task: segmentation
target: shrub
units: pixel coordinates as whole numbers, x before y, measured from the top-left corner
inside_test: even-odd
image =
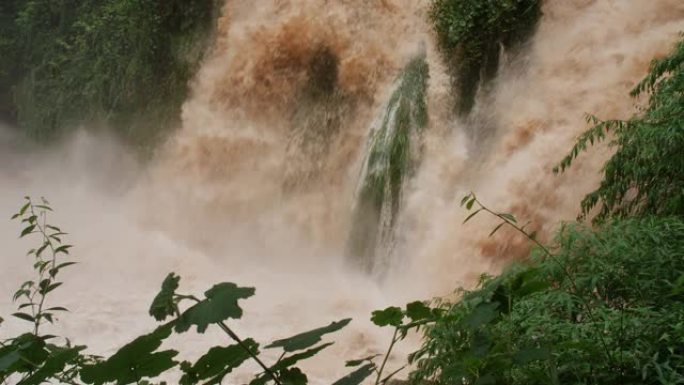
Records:
[[[424,345],[413,357],[419,367],[411,376],[416,381],[428,380],[443,384],[673,384],[684,382],[684,305],[684,222],[676,218],[642,218],[609,223],[596,230],[577,224],[564,227],[558,235],[556,253],[552,257],[538,250],[536,263],[512,265],[500,277],[483,277],[478,290],[463,293],[462,300],[449,308],[446,314],[427,331]]]

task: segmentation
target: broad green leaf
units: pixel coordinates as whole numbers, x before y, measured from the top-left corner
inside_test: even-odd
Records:
[[[238,305],[238,300],[248,298],[254,295],[255,288],[239,287],[232,283],[226,282],[215,285],[205,293],[206,299],[194,305],[183,313],[179,318],[176,324],[176,331],[181,333],[187,331],[191,326],[195,325],[198,333],[204,333],[210,324],[220,322],[230,318],[239,319],[242,315],[242,310]]]
[[[351,373],[333,383],[333,385],[359,385],[368,377],[374,372],[375,364],[368,364],[363,366]]]
[[[345,319],[337,322],[333,322],[327,326],[311,330],[288,338],[275,341],[265,348],[273,348],[282,347],[287,352],[291,352],[308,348],[321,341],[322,336],[326,334],[335,332],[346,326],[352,319]]]
[[[295,367],[296,368],[285,369],[280,372],[280,379],[283,385],[306,385],[308,382],[308,378],[300,369]]]
[[[416,301],[411,303],[407,304],[406,309],[406,316],[410,318],[413,322],[427,319],[433,317],[432,309],[420,301]]]
[[[115,382],[120,385],[134,383],[142,379],[155,377],[177,365],[173,358],[179,353],[171,350],[156,352],[163,340],[170,336],[173,323],[169,323],[156,329],[153,333],[139,337],[123,347],[108,359],[97,364],[84,366],[81,371],[81,380],[86,383],[99,385],[110,382]]]
[[[71,348],[61,348],[53,346],[48,357],[40,368],[29,376],[18,383],[18,385],[38,385],[43,383],[55,375],[63,371],[65,367],[68,363],[72,363],[79,357],[79,352],[85,349],[85,346],[78,346]]]
[[[176,306],[174,302],[174,295],[179,286],[180,277],[175,275],[174,273],[170,273],[165,279],[162,284],[161,290],[155,297],[149,310],[149,314],[154,317],[158,321],[163,321],[169,316],[173,316],[175,312]]]
[[[401,325],[403,320],[404,314],[400,308],[396,307],[389,307],[385,309],[373,311],[372,315],[371,320],[375,325],[383,327],[389,325],[397,327]]]
[[[181,368],[184,373],[180,381],[180,385],[188,385],[195,384],[203,380],[209,379],[204,385],[215,384],[220,384],[226,375],[250,358],[250,356],[242,346],[236,344],[226,347],[212,347],[206,354],[199,358],[194,365],[187,362],[181,363]],[[258,349],[259,345],[252,339],[243,340],[244,345],[255,355],[259,353]]]

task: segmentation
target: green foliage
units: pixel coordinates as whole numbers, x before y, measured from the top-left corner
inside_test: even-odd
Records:
[[[281,347],[286,352],[291,352],[308,348],[321,341],[323,335],[335,332],[341,329],[350,323],[352,319],[345,319],[338,322],[334,322],[327,326],[308,331],[289,338],[275,341],[265,348],[272,348]]]
[[[556,252],[552,255],[539,251],[534,262],[510,267],[499,277],[485,277],[477,290],[463,293],[462,299],[451,307],[428,329],[423,347],[410,358],[419,366],[412,376],[415,381],[431,380],[438,384],[633,384],[674,384],[684,381],[684,351],[681,347],[684,340],[684,310],[681,283],[684,279],[684,222],[674,218],[643,218],[609,223],[595,230],[577,224],[564,227],[558,235]]]
[[[391,96],[380,127],[372,132],[356,204],[354,223],[350,234],[348,255],[357,259],[365,270],[370,271],[374,268],[376,253],[392,243],[392,235],[402,198],[402,188],[406,179],[412,174],[419,161],[420,145],[418,139],[427,125],[427,113],[426,94],[429,71],[424,55],[415,58],[406,66],[398,80],[397,87]]]
[[[206,39],[212,29],[216,4],[213,0],[170,1],[150,0],[110,0],[94,2],[67,0],[57,2],[49,0],[14,0],[0,8],[0,18],[6,23],[0,30],[0,47],[7,47],[9,60],[0,62],[0,95],[14,102],[16,117],[23,128],[34,137],[41,139],[54,138],[62,129],[83,123],[100,122],[112,125],[127,139],[140,143],[157,139],[162,130],[172,125],[179,118],[180,106],[187,93],[188,81],[197,68],[204,51]]]
[[[177,314],[178,311],[174,300],[175,292],[179,286],[180,277],[176,276],[174,273],[170,273],[163,282],[161,290],[154,299],[150,308],[149,313],[152,316],[158,321],[163,321],[168,317]]]
[[[213,286],[213,287],[205,292],[206,298],[191,307],[181,314],[176,323],[175,330],[182,333],[186,331],[192,326],[196,326],[197,332],[204,333],[210,324],[218,323],[230,318],[237,319],[241,318],[243,311],[238,305],[238,300],[248,298],[254,295],[256,289],[240,287],[230,282],[225,282]]]
[[[514,47],[528,36],[534,28],[541,13],[540,8],[541,0],[432,0],[430,16],[437,34],[439,46],[451,72],[455,88],[459,94],[458,113],[467,114],[473,105],[479,82],[492,79],[498,70],[500,49]]]
[[[581,136],[569,155],[553,171],[560,172],[569,167],[575,158],[590,145],[605,139],[610,131],[614,135],[610,143],[618,149],[604,167],[604,177],[598,189],[587,195],[581,203],[583,217],[589,215],[596,206],[601,207],[595,218],[596,223],[612,217],[622,218],[634,215],[684,215],[684,145],[684,40],[680,40],[670,55],[652,63],[649,75],[633,89],[632,95],[637,96],[646,93],[650,96],[648,106],[628,121],[612,120],[604,122],[592,116],[588,120],[595,125]]]
[[[205,292],[205,298],[201,300],[192,295],[178,293],[181,278],[173,273],[167,276],[152,303],[149,312],[151,316],[160,321],[172,318],[149,334],[137,337],[107,359],[81,354],[85,346],[72,346],[68,339],[62,346],[46,342],[58,337],[40,335],[40,326],[45,322],[55,322],[54,313],[67,310],[62,307],[46,307],[48,295],[62,284],[56,281],[59,271],[75,262],[61,262],[69,253],[70,245],[63,244],[61,238],[66,234],[57,227],[47,223],[47,215],[52,209],[44,198],[39,205],[28,197],[13,219],[20,219],[23,225],[20,237],[37,236],[41,239],[40,248],[30,250],[28,254],[35,257],[34,269],[38,279],[25,282],[14,295],[15,301],[20,300],[19,310],[26,309],[13,315],[19,319],[30,323],[33,331],[0,341],[0,383],[12,382],[22,385],[32,385],[55,382],[70,384],[150,384],[149,380],[162,375],[176,374],[179,368],[182,375],[178,383],[182,385],[207,384],[220,384],[228,374],[249,360],[256,362],[263,371],[255,376],[251,384],[304,385],[308,383],[308,377],[295,365],[318,354],[333,343],[320,343],[324,335],[337,332],[352,320],[346,319],[271,343],[267,348],[281,348],[285,351],[273,365],[266,365],[259,357],[259,344],[252,338],[242,339],[224,322],[230,319],[240,319],[243,313],[237,301],[254,296],[255,288],[240,287],[233,283],[227,282],[217,284]],[[204,333],[210,325],[219,327],[235,344],[227,346],[214,346],[194,362],[184,361],[180,364],[173,359],[180,352],[172,349],[158,351],[162,343],[174,333],[186,333],[193,325],[199,333]],[[189,301],[193,304],[183,310],[183,305]]]
[[[181,368],[185,374],[184,374],[179,383],[183,385],[195,384],[208,379],[204,384],[220,384],[224,377],[234,369],[241,365],[250,358],[250,354],[241,346],[236,344],[225,347],[212,347],[206,354],[199,358],[195,364],[191,364],[188,362],[181,363]],[[258,354],[258,343],[251,339],[246,339],[243,344],[254,354]]]
[[[173,323],[170,323],[159,327],[151,334],[141,336],[123,347],[112,356],[105,361],[83,367],[81,371],[81,380],[87,384],[101,385],[110,382],[115,382],[119,385],[135,383],[144,378],[153,378],[174,367],[179,363],[172,360],[179,352],[172,350],[157,352],[163,341],[171,335]]]

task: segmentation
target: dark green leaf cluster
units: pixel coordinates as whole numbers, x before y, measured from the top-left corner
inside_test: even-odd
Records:
[[[595,125],[581,136],[569,155],[556,167],[555,172],[564,171],[579,154],[590,146],[612,134],[611,145],[618,149],[604,167],[604,177],[598,189],[587,195],[581,203],[583,217],[589,215],[596,206],[600,208],[594,220],[600,222],[610,217],[622,218],[633,215],[684,215],[684,130],[684,40],[680,40],[670,56],[652,62],[650,74],[634,88],[631,95],[636,96],[646,93],[650,96],[648,105],[637,115],[629,120],[623,121],[618,120],[602,121],[592,116],[588,120]]]
[[[498,68],[501,48],[513,48],[531,34],[541,13],[540,9],[541,1],[537,0],[433,0],[431,8],[430,16],[437,34],[439,46],[452,73],[455,88],[459,94],[458,112],[465,114],[469,112],[473,105],[476,92],[481,80],[487,81],[494,77]]]
[[[17,121],[33,138],[51,139],[65,128],[88,122],[105,123],[116,127],[125,138],[139,143],[155,139],[161,129],[173,124],[179,117],[179,109],[187,94],[188,81],[197,68],[206,46],[205,41],[212,30],[218,3],[213,0],[170,1],[150,0],[61,1],[41,0],[3,0],[0,10],[0,49],[3,53],[0,63],[0,101],[9,101],[2,106],[14,106],[13,111],[4,111],[5,117]]]
[[[612,222],[594,230],[578,224],[565,226],[559,233],[555,256],[544,254],[531,264],[512,266],[498,277],[484,277],[478,290],[463,293],[462,299],[454,305],[427,331],[424,346],[412,356],[419,368],[411,375],[415,381],[431,380],[438,384],[673,384],[684,382],[684,249],[684,222],[676,218],[644,218]]]

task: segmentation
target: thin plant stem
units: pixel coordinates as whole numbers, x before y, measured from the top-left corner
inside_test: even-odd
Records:
[[[393,348],[397,341],[397,336],[399,329],[400,328],[395,328],[393,335],[392,340],[385,355],[383,359],[383,361],[378,371],[375,383],[375,385],[379,385],[383,382],[381,380],[382,378],[382,373],[385,367]]]

